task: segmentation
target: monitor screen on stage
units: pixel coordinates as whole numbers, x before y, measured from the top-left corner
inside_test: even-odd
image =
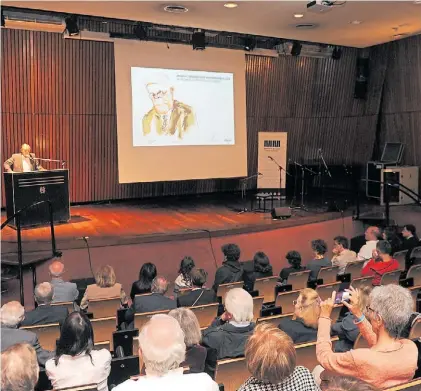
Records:
[[[241,177],[247,175],[247,154],[244,52],[222,49],[208,48],[204,51],[194,51],[188,45],[171,45],[169,49],[166,44],[121,40],[115,40],[115,62],[119,183],[149,182],[200,179]]]

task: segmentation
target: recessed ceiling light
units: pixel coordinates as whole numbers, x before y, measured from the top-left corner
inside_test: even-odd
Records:
[[[363,22],[359,20],[355,20],[348,23],[355,25],[358,25],[362,23]]]
[[[181,5],[168,5],[164,7],[164,11],[171,13],[183,13],[188,12],[188,8],[185,7]]]
[[[304,14],[299,13],[295,13],[294,16],[296,18],[300,18],[304,17]]]
[[[238,7],[238,4],[236,3],[228,2],[230,3],[226,3],[225,2],[224,7],[231,9]]]

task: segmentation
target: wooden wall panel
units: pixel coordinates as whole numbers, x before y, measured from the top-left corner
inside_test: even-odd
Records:
[[[38,156],[67,160],[70,171],[71,202],[81,202],[227,191],[240,188],[237,179],[219,179],[119,185],[118,179],[115,85],[114,74],[114,52],[112,43],[65,39],[60,34],[2,29],[1,63],[2,67],[2,120],[2,161],[18,150],[21,143],[28,142]],[[289,133],[288,157],[308,163],[317,158],[317,148],[323,148],[327,162],[331,164],[353,163],[362,165],[371,157],[385,69],[385,61],[381,50],[375,50],[371,65],[382,70],[371,78],[368,99],[364,101],[353,99],[356,59],[359,52],[355,49],[345,49],[341,60],[285,57],[275,58],[246,56],[248,168],[249,173],[255,172],[257,165],[257,131],[285,131]]]

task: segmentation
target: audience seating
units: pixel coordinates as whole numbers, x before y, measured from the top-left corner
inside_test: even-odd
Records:
[[[179,290],[178,295],[178,296],[182,296],[191,292],[192,290],[192,288],[183,288]]]
[[[413,340],[421,338],[421,319],[417,319],[410,330],[409,339]]]
[[[60,334],[60,326],[57,322],[52,324],[42,325],[38,325],[22,327],[21,329],[27,330],[35,333],[36,334],[40,345],[43,349],[53,351],[56,349],[56,342],[58,338],[59,340]]]
[[[414,312],[419,312],[418,309],[418,295],[421,290],[421,285],[417,285],[419,286],[408,287],[408,288],[410,291],[414,301]]]
[[[413,285],[416,286],[421,285],[421,265],[414,265],[409,268],[406,278],[408,279],[411,278],[413,279]]]
[[[218,285],[217,296],[222,298],[222,304],[224,303],[224,299],[227,292],[232,289],[235,288],[243,288],[244,284],[245,283],[242,281],[238,282]]]
[[[38,381],[34,389],[36,391],[41,391],[52,390],[52,388],[53,388],[49,379],[44,368],[40,368],[39,373]]]
[[[119,296],[118,298],[102,299],[93,299],[89,300],[89,312],[93,313],[93,318],[104,318],[108,317],[115,316],[117,310],[120,306],[121,300]]]
[[[344,274],[348,274],[351,276],[350,280],[352,281],[352,280],[361,276],[361,272],[364,264],[365,262],[363,259],[362,261],[358,261],[352,262],[347,264],[344,271]]]
[[[271,302],[275,301],[275,288],[278,283],[278,279],[280,279],[276,276],[272,276],[274,277],[268,277],[256,279],[254,285],[254,290],[258,291],[259,292],[259,296],[263,296],[264,298],[264,303]]]
[[[419,391],[421,388],[421,379],[415,379],[408,383],[407,383],[390,388],[383,390],[386,391],[402,391],[400,390],[407,391]]]
[[[116,316],[112,317],[108,317],[96,319],[91,319],[92,326],[94,335],[94,343],[102,342],[111,341],[112,335],[116,330]]]
[[[414,263],[417,264],[420,262],[421,262],[421,246],[418,246],[413,248],[410,255],[410,259],[413,260]]]
[[[54,390],[56,391],[97,391],[97,389],[98,389],[96,384],[89,384],[91,385],[87,385],[75,387],[70,387],[58,389]]]
[[[337,282],[337,276],[339,271],[339,267],[337,266],[333,266],[335,267],[324,267],[320,269],[318,275],[317,280],[323,280],[322,284],[324,285],[333,283]]]
[[[300,272],[292,273],[288,276],[287,283],[287,284],[292,286],[292,290],[299,290],[303,289],[307,287],[308,280],[309,278],[310,272],[309,270],[305,270]]]
[[[258,318],[256,324],[267,323],[271,324],[274,326],[278,327],[279,324],[281,320],[285,318],[289,318],[292,319],[294,315],[295,314],[292,313],[288,314],[284,314],[271,316]]]
[[[140,330],[144,324],[148,322],[153,315],[158,314],[167,314],[171,311],[169,310],[163,310],[159,311],[150,312],[142,313],[135,313],[134,316],[134,327]]]
[[[111,362],[111,370],[110,374],[108,378],[108,384],[110,390],[113,387],[118,385],[127,380],[132,376],[139,375],[139,356],[130,356],[126,357],[113,358]]]
[[[305,367],[311,371],[319,364],[317,360],[316,352],[316,348],[317,342],[308,342],[310,343],[299,344],[295,345],[297,359],[296,360],[296,365]],[[338,341],[338,336],[331,339],[333,347],[336,341]]]
[[[135,296],[135,300],[137,296],[138,297],[149,296],[153,294],[151,293],[145,293],[141,294],[136,294]]]
[[[256,296],[258,297],[253,297],[253,320],[255,323],[260,316],[261,318],[261,312],[264,300],[264,297],[262,296]]]
[[[341,284],[340,282],[335,282],[337,283],[333,283],[324,285],[317,286],[316,291],[321,299],[322,300],[326,300],[332,296],[332,292],[334,291],[338,292]]]
[[[399,282],[402,270],[398,270],[389,272],[383,274],[380,284],[383,285],[388,285],[390,284],[399,285]]]
[[[105,349],[111,352],[113,351],[112,344],[112,340],[105,340],[107,341],[102,341],[94,343],[94,350],[98,350]]]
[[[67,308],[69,314],[75,311],[76,311],[75,304],[76,303],[69,301],[71,302],[61,302],[51,303],[51,306],[62,306]]]
[[[354,344],[354,349],[365,348],[369,348],[368,342],[367,342],[365,338],[363,338],[362,334],[359,334]]]
[[[244,357],[241,358],[227,359],[217,361],[215,376],[215,380],[217,384],[224,384],[224,391],[236,391],[250,376],[249,371],[248,373],[246,362]]]
[[[294,313],[295,307],[293,301],[298,299],[300,292],[300,290],[292,290],[294,291],[282,292],[284,293],[279,293],[277,297],[276,296],[275,305],[277,307],[281,307],[282,309],[282,314]]]
[[[113,351],[115,351],[118,346],[122,347],[125,356],[132,356],[134,351],[133,348],[134,343],[134,338],[139,336],[139,329],[132,329],[134,330],[129,330],[115,331],[112,336],[112,341]],[[137,350],[135,352],[137,355]]]
[[[393,254],[393,258],[397,260],[399,264],[399,269],[401,270],[405,270],[406,265],[405,261],[408,250],[401,250],[403,251],[398,251]]]
[[[373,276],[369,276],[371,277],[364,277],[353,279],[351,283],[351,286],[356,289],[361,289],[366,286],[372,286]]]
[[[217,316],[219,304],[217,303],[212,303],[214,304],[209,304],[200,306],[190,307],[190,310],[192,310],[196,316],[199,322],[200,328],[206,328],[211,325],[212,322]]]

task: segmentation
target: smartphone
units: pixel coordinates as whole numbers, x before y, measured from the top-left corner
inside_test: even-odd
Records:
[[[339,304],[343,301],[349,301],[350,295],[350,293],[348,292],[342,291],[337,293],[335,299],[335,304]]]

